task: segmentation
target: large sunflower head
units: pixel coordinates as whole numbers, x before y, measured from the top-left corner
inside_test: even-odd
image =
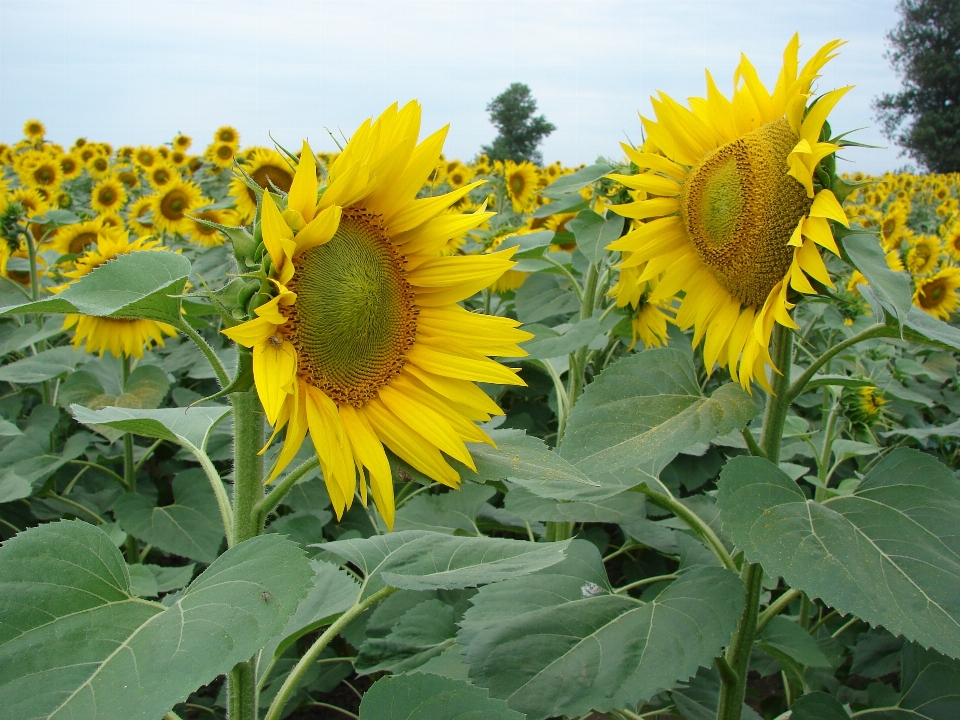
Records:
[[[443,454],[475,467],[464,442],[492,442],[476,424],[502,412],[474,382],[523,384],[514,371],[488,359],[490,355],[523,356],[517,343],[530,337],[511,319],[470,313],[457,304],[490,284],[513,265],[511,251],[483,255],[443,257],[440,252],[450,237],[466,232],[490,217],[491,213],[447,214],[443,212],[478,183],[473,183],[440,197],[416,197],[437,164],[447,127],[418,142],[421,108],[413,101],[401,109],[392,105],[376,120],[363,123],[329,169],[325,185],[319,188],[314,156],[306,142],[286,198],[264,191],[260,213],[265,265],[274,297],[263,305],[247,307],[257,317],[223,332],[241,345],[252,348],[254,380],[269,423],[287,431],[271,480],[290,462],[310,432],[337,516],[350,507],[359,484],[360,500],[365,503],[368,483],[384,521],[392,527],[394,507],[392,479],[384,445],[427,476],[453,487],[461,480]]]
[[[181,133],[174,138],[172,143],[175,151],[185,151],[189,149],[192,144],[192,138]]]
[[[170,162],[158,162],[145,173],[148,181],[155,190],[160,190],[166,188],[173,181],[180,178],[179,170]]]
[[[293,172],[287,162],[277,151],[266,148],[253,148],[247,155],[243,170],[260,187],[269,189],[271,184],[283,192],[289,192],[293,179]],[[256,211],[258,195],[237,176],[232,179],[230,186],[230,193],[235,199],[237,212],[245,222],[252,219]]]
[[[239,134],[237,130],[230,126],[221,126],[214,134],[214,143],[221,142],[227,143],[232,145],[236,148],[239,147]]]
[[[87,171],[93,178],[98,180],[107,177],[111,172],[110,158],[103,154],[97,153],[88,159],[85,164]]]
[[[94,185],[91,192],[91,207],[99,213],[104,214],[116,213],[123,207],[127,199],[126,189],[123,183],[115,177],[106,177]]]
[[[146,170],[152,167],[158,160],[158,154],[154,149],[148,146],[140,146],[133,152],[133,160],[137,165]]]
[[[64,180],[70,180],[79,176],[82,172],[84,168],[83,164],[76,155],[72,153],[60,155],[59,162],[61,174]]]
[[[24,124],[23,129],[24,137],[32,141],[42,141],[47,130],[41,121],[34,119],[30,119]]]
[[[524,161],[518,164],[508,160],[504,163],[503,174],[507,192],[515,212],[523,212],[532,209],[539,184],[539,175],[536,168],[532,163]]]
[[[946,322],[960,307],[960,296],[957,291],[960,287],[960,268],[952,267],[947,267],[926,278],[917,280],[913,303],[926,312]]]
[[[63,329],[74,328],[73,346],[77,348],[83,346],[86,352],[97,353],[101,356],[108,351],[117,358],[122,356],[142,358],[145,348],[149,349],[153,344],[164,345],[164,336],[174,337],[177,331],[170,325],[152,320],[119,318],[97,317],[78,314],[67,314],[64,319]],[[156,241],[142,238],[130,241],[126,232],[101,233],[97,243],[75,261],[74,268],[65,274],[70,281],[57,289],[61,291],[98,267],[121,255],[143,251],[168,251]]]
[[[224,142],[216,142],[207,148],[205,154],[205,158],[217,167],[221,169],[227,169],[233,164],[236,148],[233,144]]]
[[[92,247],[96,246],[102,236],[106,231],[102,215],[95,219],[64,226],[58,229],[49,242],[49,247],[62,255],[80,255]]]
[[[154,227],[152,219],[153,206],[154,200],[153,196],[142,196],[130,204],[127,209],[127,224],[134,232],[139,237],[150,235],[154,232]]]
[[[204,197],[200,187],[191,181],[183,181],[179,176],[152,196],[153,225],[158,230],[170,233],[186,233],[190,225],[190,221],[187,215],[197,208],[209,203]]]
[[[839,255],[829,221],[849,225],[845,214],[831,187],[820,186],[823,177],[833,177],[828,159],[840,146],[825,139],[827,115],[850,87],[831,91],[811,101],[811,85],[842,43],[836,40],[825,45],[802,68],[798,62],[799,39],[795,35],[784,52],[784,63],[772,93],[764,87],[751,63],[743,56],[736,71],[732,98],[722,95],[707,72],[707,97],[690,99],[688,108],[662,93],[652,100],[656,119],[643,118],[648,140],[642,149],[623,147],[641,174],[610,176],[638,194],[635,202],[610,207],[619,214],[642,222],[609,249],[632,252],[636,264],[646,263],[638,283],[663,276],[650,298],[654,303],[684,292],[675,320],[682,329],[694,328],[694,345],[704,342],[704,358],[708,369],[718,362],[748,389],[753,378],[769,390],[765,366],[774,366],[768,349],[774,323],[796,329],[789,311],[794,307],[789,293],[814,294],[817,290],[810,280],[833,287],[817,245]]]

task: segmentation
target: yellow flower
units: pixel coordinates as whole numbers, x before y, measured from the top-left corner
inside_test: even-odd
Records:
[[[74,328],[73,346],[79,348],[83,345],[86,352],[97,353],[101,356],[108,351],[116,357],[124,356],[142,358],[145,347],[164,344],[164,336],[176,336],[176,330],[170,325],[152,320],[96,317],[79,314],[67,314],[64,320],[63,329]],[[101,234],[98,244],[76,260],[74,269],[65,274],[71,281],[58,289],[64,289],[101,265],[121,255],[143,251],[167,251],[156,241],[149,241],[144,237],[130,242],[126,232]]]
[[[214,143],[221,142],[232,145],[235,149],[239,147],[239,134],[237,130],[230,126],[221,126],[214,134]]]
[[[293,179],[293,174],[288,164],[277,151],[266,148],[254,148],[247,155],[244,171],[261,187],[269,189],[269,182],[284,192],[289,192]],[[256,193],[245,185],[239,176],[233,178],[230,184],[230,194],[235,198],[237,211],[244,223],[252,220],[256,212]]]
[[[153,188],[157,190],[165,188],[175,181],[180,179],[180,174],[176,167],[170,162],[158,162],[145,173],[148,181]]]
[[[49,209],[49,205],[48,200],[41,195],[36,188],[19,188],[10,193],[8,200],[11,202],[16,202],[22,205],[28,218],[37,216],[42,214]]]
[[[101,154],[95,154],[86,161],[85,165],[87,170],[92,177],[97,180],[107,177],[111,172],[109,158]]]
[[[205,153],[205,158],[219,168],[224,169],[231,167],[233,163],[236,148],[233,144],[222,142],[218,142],[210,146]]]
[[[468,167],[457,162],[454,167],[447,172],[446,179],[447,184],[452,188],[456,189],[461,187],[473,180],[475,173]]]
[[[930,314],[942,320],[948,320],[950,316],[960,305],[960,298],[957,291],[960,286],[960,268],[949,267],[941,270],[928,278],[917,281],[916,288],[913,298],[913,304]]]
[[[914,239],[911,247],[908,251],[906,257],[906,267],[913,275],[923,275],[932,271],[936,266],[940,257],[940,243],[935,236],[923,235]]]
[[[154,232],[154,227],[153,222],[144,217],[153,212],[154,196],[143,196],[134,201],[127,209],[127,222],[129,226],[135,233],[139,237],[150,235]]]
[[[189,242],[204,247],[212,247],[222,245],[226,238],[219,230],[204,225],[196,221],[196,218],[227,226],[235,226],[240,222],[236,212],[230,209],[215,209],[195,212],[190,214],[189,221],[185,235]]]
[[[637,175],[612,175],[612,179],[649,197],[609,209],[633,220],[647,220],[608,248],[633,253],[623,264],[646,264],[640,282],[663,276],[649,298],[655,303],[684,291],[675,322],[683,329],[694,327],[693,345],[703,342],[706,368],[718,363],[748,390],[753,379],[769,390],[765,366],[774,366],[768,350],[774,323],[796,329],[787,292],[817,293],[807,276],[828,287],[834,287],[817,246],[839,254],[828,219],[847,226],[846,214],[831,191],[814,187],[814,174],[820,161],[840,148],[819,138],[827,116],[849,87],[827,93],[808,109],[810,86],[841,41],[828,42],[801,69],[798,64],[799,37],[794,36],[785,50],[783,67],[772,94],[762,85],[751,63],[743,56],[735,74],[737,81],[732,101],[720,93],[708,72],[707,98],[690,98],[690,110],[662,93],[653,102],[657,120],[643,119],[648,139],[643,151],[624,145],[627,155],[643,172]]]
[[[55,192],[59,187],[63,178],[62,169],[59,160],[44,153],[37,152],[31,159],[20,166],[18,173],[21,183],[27,187],[41,188],[49,192]]]
[[[883,219],[880,224],[881,241],[885,250],[890,250],[899,247],[903,240],[907,222],[908,212],[902,203],[894,203],[888,209]]]
[[[32,140],[41,140],[45,137],[46,130],[45,126],[39,120],[31,119],[26,122],[23,127],[24,136]]]
[[[507,192],[512,204],[514,212],[518,213],[530,210],[533,206],[539,182],[539,178],[536,167],[531,162],[523,162],[518,164],[508,160],[504,164],[503,174]]]
[[[50,248],[61,254],[79,255],[97,244],[102,236],[106,231],[102,216],[91,220],[61,227],[49,241]]]
[[[59,159],[61,174],[64,180],[70,180],[79,176],[84,169],[84,165],[75,154],[62,154]]]
[[[192,182],[182,180],[178,177],[152,196],[153,225],[158,230],[170,233],[184,233],[188,231],[190,224],[187,214],[209,202],[203,198],[202,192],[199,186]]]
[[[91,207],[99,213],[114,213],[123,207],[126,202],[127,196],[123,183],[114,177],[108,177],[95,184],[91,192]]]
[[[666,312],[670,304],[670,298],[655,303],[649,302],[649,293],[657,286],[657,280],[653,279],[639,281],[644,267],[634,265],[621,267],[617,282],[606,295],[615,297],[617,308],[630,307],[633,312],[631,319],[632,339],[629,349],[633,350],[638,339],[642,340],[646,348],[659,347],[664,345],[668,337],[667,328],[668,317]]]
[[[152,167],[157,162],[158,158],[157,152],[152,148],[148,146],[140,146],[134,151],[133,158],[134,162],[142,168],[146,170]]]
[[[174,150],[185,151],[189,149],[192,144],[192,139],[189,137],[181,133],[176,136],[173,141]]]
[[[337,517],[351,505],[359,481],[360,498],[365,504],[368,478],[373,497],[388,528],[393,526],[393,483],[383,445],[429,477],[455,488],[461,479],[440,452],[475,467],[464,442],[492,442],[476,424],[502,412],[473,382],[523,384],[514,372],[487,357],[524,355],[517,343],[530,337],[515,320],[469,313],[456,303],[480,291],[513,265],[510,251],[487,255],[441,257],[438,252],[451,236],[463,233],[489,217],[490,213],[451,215],[442,212],[475,186],[471,184],[443,196],[417,199],[418,192],[435,166],[448,128],[441,129],[418,144],[421,108],[413,101],[400,110],[391,105],[377,120],[363,122],[329,170],[326,187],[319,200],[314,156],[306,143],[285,204],[264,191],[261,213],[263,242],[278,295],[255,310],[257,318],[223,332],[241,345],[252,348],[254,379],[268,421],[278,430],[286,425],[285,441],[269,479],[273,480],[295,456],[309,431]]]

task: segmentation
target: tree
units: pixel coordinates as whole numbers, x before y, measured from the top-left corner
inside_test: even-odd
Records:
[[[887,137],[898,144],[919,164],[933,172],[946,173],[960,170],[960,0],[900,0],[898,8],[902,20],[888,36],[891,48],[886,56],[901,78],[903,89],[897,94],[885,94],[874,101],[874,109]]]
[[[518,162],[527,160],[537,163],[542,163],[542,157],[537,148],[541,141],[557,128],[545,119],[545,115],[533,116],[537,109],[537,104],[528,86],[522,83],[512,83],[506,90],[491,101],[487,107],[491,122],[500,132],[490,146],[483,146],[482,150],[493,160],[511,160]]]

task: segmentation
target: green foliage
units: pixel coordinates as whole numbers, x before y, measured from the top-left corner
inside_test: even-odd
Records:
[[[887,137],[896,142],[920,165],[935,173],[948,173],[960,170],[960,47],[960,7],[952,0],[900,0],[898,7],[901,19],[896,28],[889,33],[890,50],[888,56],[894,68],[900,76],[903,87],[897,94],[887,93],[876,99],[874,106]]]
[[[869,471],[853,494],[837,496],[819,503],[808,499],[801,488],[778,468],[762,458],[737,458],[728,462],[720,476],[718,500],[724,527],[751,562],[760,562],[771,573],[844,613],[849,613],[954,656],[960,655],[960,604],[954,579],[960,574],[960,548],[956,544],[955,523],[960,511],[960,482],[935,459],[913,450],[894,450]]]
[[[96,717],[101,718],[160,717],[195,689],[261,648],[285,623],[306,593],[312,571],[296,545],[274,535],[255,538],[224,553],[169,606],[141,600],[132,594],[129,573],[121,555],[105,533],[82,521],[46,524],[26,532],[0,547],[0,585],[3,589],[3,631],[0,641],[0,701],[5,713],[17,717]]]
[[[537,104],[528,86],[522,83],[512,83],[506,90],[491,101],[487,107],[491,123],[498,129],[498,134],[491,145],[482,147],[482,151],[492,160],[511,160],[515,162],[528,161],[542,164],[542,157],[537,148],[541,141],[557,128],[542,115],[536,116]]]
[[[382,678],[365,694],[360,709],[361,720],[523,720],[524,716],[509,709],[503,701],[490,698],[485,691],[466,682],[424,673]]]

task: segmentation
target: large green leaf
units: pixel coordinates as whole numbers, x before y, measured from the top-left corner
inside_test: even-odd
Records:
[[[190,272],[190,262],[180,254],[168,252],[134,252],[114,259],[100,266],[53,298],[0,309],[0,315],[19,313],[79,313],[92,316],[123,318],[141,318],[176,324],[180,323],[180,302],[177,296],[182,293]]]
[[[960,330],[938,319],[913,305],[902,318],[902,322],[898,322],[895,307],[871,287],[859,284],[858,289],[860,293],[871,305],[879,319],[886,319],[887,325],[884,337],[899,337],[902,333],[903,339],[933,345],[952,350],[960,350]]]
[[[759,410],[756,402],[738,384],[730,383],[720,386],[709,399],[701,392],[691,358],[681,351],[663,348],[646,351],[627,357],[605,370],[586,389],[570,415],[560,452],[562,456],[587,475],[596,478],[599,474],[666,464],[683,449],[698,443],[707,444],[715,438],[745,426]]]
[[[904,272],[894,272],[888,265],[877,235],[872,233],[854,232],[843,237],[840,241],[843,248],[856,267],[867,279],[872,289],[889,305],[898,321],[904,322],[912,306],[912,296],[909,273]]]
[[[281,629],[306,594],[312,571],[299,547],[275,535],[255,538],[231,548],[198,577],[170,608],[134,597],[123,557],[107,535],[94,526],[78,521],[44,524],[19,534],[0,547],[0,704],[7,718],[77,718],[104,720],[160,717],[196,689],[256,652]]]
[[[96,411],[92,411],[80,405],[73,404],[70,408],[78,422],[91,426],[104,425],[117,430],[174,442],[178,444],[203,450],[212,429],[232,409],[228,406],[204,406],[189,408],[172,408],[153,410],[146,410],[109,407]]]
[[[114,506],[114,512],[117,522],[124,531],[164,551],[209,564],[215,560],[225,534],[222,524],[218,521],[219,513],[217,502],[210,485],[203,471],[198,468],[192,468],[178,474],[173,481],[174,504],[157,508],[148,498],[136,493],[126,493],[119,498]]]
[[[61,384],[58,394],[58,402],[66,408],[75,403],[94,410],[110,406],[115,406],[136,409],[155,409],[162,403],[169,389],[169,383],[166,373],[156,365],[140,365],[132,372],[120,394],[116,395],[107,392],[97,375],[85,370],[79,370],[69,375]]]
[[[551,328],[540,325],[526,326],[524,329],[535,333],[535,337],[529,341],[525,342],[523,349],[528,353],[523,360],[547,359],[565,356],[581,348],[589,345],[597,338],[604,337],[607,330],[615,324],[615,318],[603,327],[597,317],[592,317],[584,320],[579,320],[561,333]]]
[[[361,569],[365,577],[364,595],[369,595],[387,585],[397,588],[416,590],[453,589],[472,587],[530,573],[561,561],[570,542],[540,543],[497,538],[453,536],[437,532],[412,530],[378,536],[330,542],[316,545],[349,561]]]
[[[744,606],[744,587],[735,573],[717,567],[702,567],[685,573],[647,604],[624,594],[613,594],[596,547],[585,541],[574,542],[567,560],[539,573],[482,588],[474,598],[474,606],[465,615],[459,636],[473,682],[489,688],[492,696],[506,699],[510,707],[535,720],[561,715],[578,716],[633,705],[695,674],[698,667],[710,664],[731,637]]]
[[[454,591],[400,592],[392,595],[382,602],[372,614],[365,628],[365,639],[354,662],[356,670],[365,675],[379,671],[404,672],[421,666],[455,644],[458,629],[457,624],[467,607],[469,598],[475,591]]]
[[[80,363],[91,357],[82,351],[69,346],[63,346],[49,349],[5,365],[0,368],[0,381],[22,384],[29,384],[42,382],[70,372]]]
[[[398,531],[405,530],[432,530],[452,534],[459,530],[476,536],[480,533],[476,523],[476,518],[481,506],[497,492],[494,488],[473,483],[465,483],[457,490],[451,490],[438,495],[420,494],[397,509],[394,529]]]
[[[777,467],[762,458],[737,457],[729,460],[720,476],[718,498],[724,528],[750,562],[760,562],[769,574],[782,576],[787,584],[820,599],[841,613],[852,613],[872,624],[881,624],[895,634],[901,634],[953,656],[960,656],[960,539],[960,484],[949,470],[927,454],[901,448],[884,457],[867,475],[854,493],[820,503],[807,499],[799,485]]]
[[[582,168],[571,174],[560,177],[541,191],[541,195],[555,199],[567,193],[575,192],[603,177],[612,171],[610,167],[602,162]]]
[[[492,431],[491,436],[497,444],[496,448],[483,444],[470,444],[470,450],[477,469],[477,475],[470,478],[478,482],[509,479],[527,488],[536,495],[560,499],[586,498],[598,499],[608,497],[624,489],[619,487],[612,490],[591,479],[549,448],[538,438],[527,435],[521,431]]]
[[[512,486],[505,498],[504,508],[523,520],[532,521],[626,523],[645,517],[645,496],[635,492],[625,492],[602,500],[560,501],[539,497],[523,487]]]
[[[619,238],[624,226],[624,218],[618,215],[613,215],[609,220],[591,210],[583,210],[572,220],[568,224],[569,229],[574,233],[578,247],[591,263],[599,263],[607,253],[606,246]]]
[[[506,702],[488,697],[487,691],[463,681],[425,673],[413,673],[382,678],[364,694],[359,711],[361,720],[524,720],[522,715],[508,708]]]

